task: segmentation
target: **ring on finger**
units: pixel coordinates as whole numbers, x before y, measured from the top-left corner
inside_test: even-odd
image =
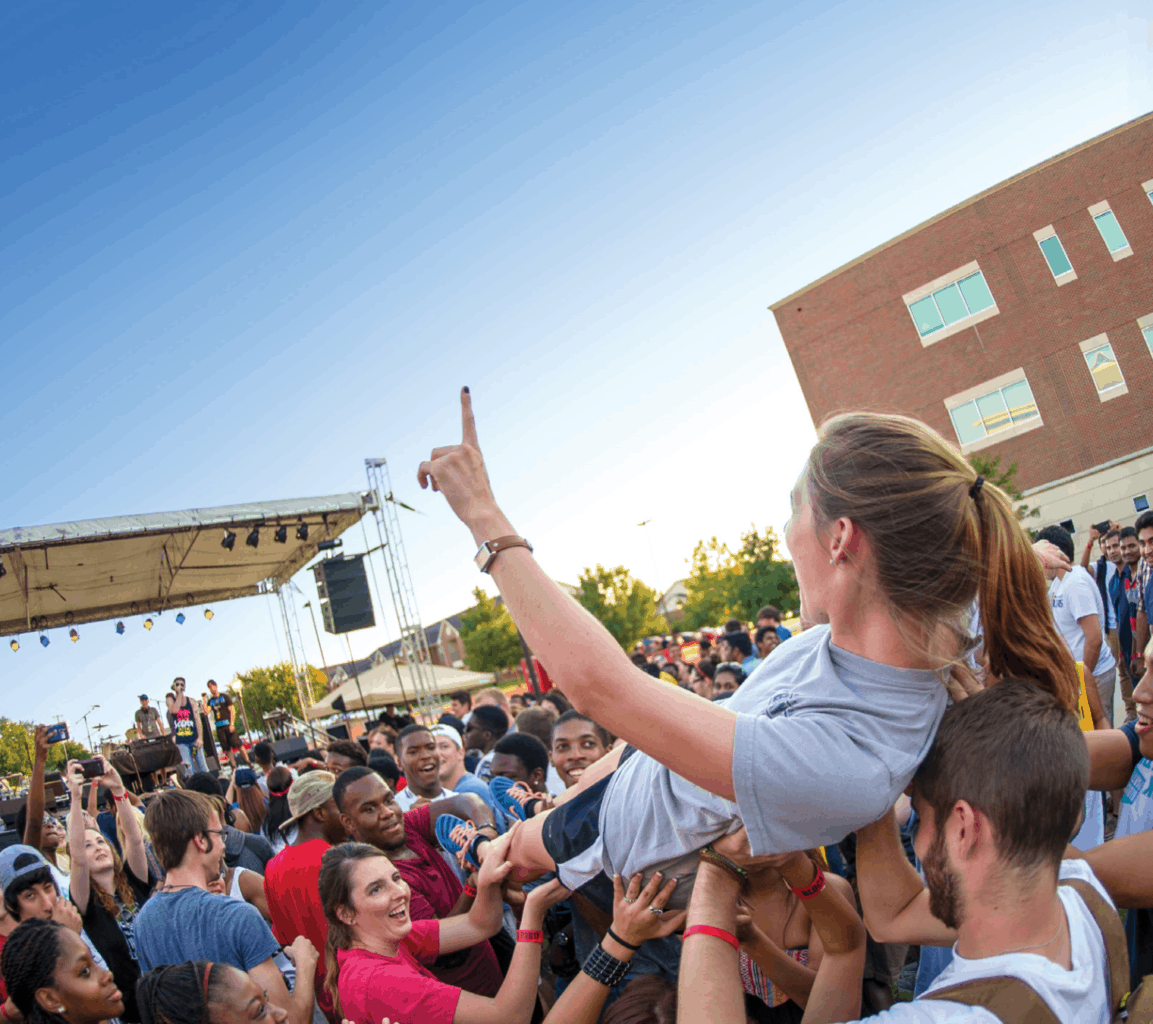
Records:
[[[664,913],[664,909],[653,906],[647,908],[649,912],[655,915],[661,915]]]
[[[627,896],[623,898],[625,903],[632,904],[636,902],[636,898],[628,898]]]

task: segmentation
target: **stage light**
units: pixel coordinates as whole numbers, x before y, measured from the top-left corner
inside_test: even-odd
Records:
[[[210,608],[206,608],[204,612],[204,616],[207,620],[211,620],[214,616],[213,612]]]
[[[185,621],[185,617],[183,613],[178,613],[176,617],[176,622],[182,625]]]
[[[78,631],[74,628],[69,630],[69,637],[73,643],[78,642],[79,636]]]
[[[274,537],[275,542],[283,544],[287,542],[287,526],[281,525],[275,530]]]
[[[226,530],[220,546],[232,552],[236,539],[236,535],[234,532]]]
[[[19,650],[19,644],[17,639],[13,638],[10,642],[10,647],[14,652]]]
[[[42,646],[46,648],[50,643],[49,639],[47,635],[41,634],[39,639]]]
[[[296,538],[301,541],[307,541],[309,534],[309,528],[307,523],[300,523],[296,530]]]
[[[246,539],[246,545],[256,549],[259,542],[259,527],[254,527],[248,535]]]
[[[123,635],[126,628],[123,621],[118,621],[116,625],[115,630],[119,635]]]
[[[146,630],[151,630],[154,624],[152,618],[150,617],[145,619],[143,625]]]

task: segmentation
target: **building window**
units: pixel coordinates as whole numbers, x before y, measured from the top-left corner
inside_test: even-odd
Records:
[[[990,383],[995,384],[981,394],[966,393],[946,402],[958,438],[963,448],[980,443],[1000,433],[1033,421],[1039,426],[1040,416],[1028,382],[1022,372],[1017,379]]]
[[[1096,389],[1099,399],[1105,401],[1127,393],[1128,389],[1107,335],[1102,334],[1081,343],[1080,347]]]
[[[1034,233],[1035,238],[1058,286],[1075,280],[1077,276],[1057,234],[1054,227],[1050,225]]]
[[[924,339],[953,327],[987,310],[995,309],[995,302],[980,269],[950,282],[911,302],[907,300],[908,308],[921,338]]]
[[[1135,510],[1138,514],[1149,510],[1150,506],[1147,494],[1142,494],[1133,497],[1133,501]]]
[[[1089,212],[1108,250],[1115,262],[1132,254],[1132,250],[1120,225],[1108,202],[1104,201],[1088,208]]]
[[[1146,326],[1141,331],[1152,356],[1153,354],[1153,326]]]
[[[1153,179],[1142,183],[1142,187],[1150,201],[1153,202]]]

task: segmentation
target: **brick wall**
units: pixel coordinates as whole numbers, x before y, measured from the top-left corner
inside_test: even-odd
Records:
[[[860,409],[903,412],[926,421],[952,441],[956,436],[942,399],[1023,366],[1045,426],[983,450],[1019,464],[1018,484],[1027,489],[1149,446],[1153,438],[1153,359],[1135,320],[1153,312],[1153,206],[1140,183],[1153,177],[1153,116],[1148,116],[983,195],[772,307],[815,423],[833,412]],[[924,348],[901,296],[973,260],[977,260],[1001,313]],[[1128,386],[1128,394],[1101,403],[1078,343],[1106,332]],[[1086,208],[1107,198],[1135,254],[1114,263]],[[1077,274],[1077,279],[1058,288],[1032,233],[1052,223]]]

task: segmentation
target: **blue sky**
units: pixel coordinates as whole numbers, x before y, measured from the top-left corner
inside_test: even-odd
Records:
[[[437,496],[418,491],[414,471],[432,446],[458,440],[457,388],[469,383],[497,495],[554,577],[573,581],[584,565],[622,563],[660,587],[679,577],[697,538],[735,540],[750,523],[780,529],[813,429],[768,304],[966,196],[1153,107],[1148,12],[1133,4],[587,3],[580,4],[12,3],[0,13],[0,223],[0,350],[3,379],[0,527],[351,491],[363,487],[365,456],[388,458],[397,495],[428,514],[403,521],[423,619],[430,621],[468,606],[476,577],[469,538]],[[3,715],[75,719],[97,699],[111,728],[125,728],[139,692],[160,693],[177,673],[196,689],[284,654],[263,597],[216,607],[216,618],[114,635],[111,623],[82,627],[82,639],[3,654]],[[385,626],[349,637],[359,657],[392,634]],[[320,661],[308,627],[305,651]]]

